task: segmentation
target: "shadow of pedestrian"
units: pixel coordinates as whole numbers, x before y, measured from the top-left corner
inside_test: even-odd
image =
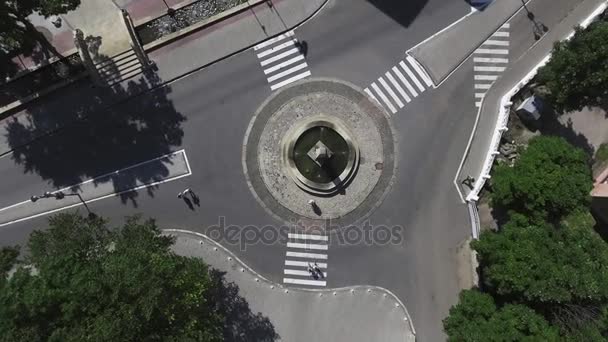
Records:
[[[278,341],[280,338],[269,319],[261,314],[252,312],[246,299],[240,296],[238,286],[234,283],[225,280],[225,273],[216,269],[210,269],[210,277],[215,286],[210,287],[216,291],[209,300],[216,305],[217,312],[221,314],[225,319],[222,329],[224,341],[231,342],[243,342],[256,341],[267,342]]]
[[[193,203],[197,206],[200,207],[200,200],[199,196],[198,196],[192,192],[191,191],[191,195]]]
[[[185,202],[189,209],[193,211],[194,209],[194,207],[191,200],[188,198],[184,196],[183,198],[182,196],[183,201]]]
[[[308,51],[308,43],[305,41],[296,41],[295,44],[296,47],[299,51],[304,57],[307,57]]]

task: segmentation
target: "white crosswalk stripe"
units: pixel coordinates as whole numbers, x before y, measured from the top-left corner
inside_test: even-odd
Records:
[[[411,102],[411,99],[405,91],[399,84],[395,79],[390,73],[391,72],[386,72],[385,75],[389,81],[390,81],[393,86],[408,103]]]
[[[508,48],[510,44],[509,37],[510,37],[509,30],[510,25],[507,23],[500,28],[474,52],[473,62],[474,64],[474,95],[476,107],[480,107],[487,92],[491,87],[493,83],[497,80],[506,69],[509,62],[508,56],[509,52]]]
[[[272,91],[307,77],[312,76],[304,55],[302,54],[300,44],[293,31],[290,31],[265,41],[257,45],[253,48],[259,60],[264,73]]]
[[[429,87],[433,84],[431,79],[430,78],[422,68],[422,67],[418,65],[418,64],[413,57],[409,56],[406,59],[424,82],[426,83],[427,87]]]
[[[328,250],[329,242],[329,236],[324,234],[292,233],[288,233],[288,237],[286,257],[284,264],[283,275],[284,273],[283,283],[301,286],[322,287],[326,287],[327,271],[327,263],[328,255],[324,253]],[[309,266],[315,267],[319,267],[319,272],[314,274],[309,271]]]
[[[400,107],[398,108],[402,108],[405,106],[399,98],[382,77],[381,76],[378,80],[388,93],[396,104]]]
[[[378,103],[390,114],[394,114],[417,97],[429,87],[433,85],[432,81],[423,69],[413,57],[407,56],[405,60],[400,61],[367,87],[363,90]]]
[[[397,112],[396,108],[393,105],[382,91],[376,84],[374,81],[371,85],[373,89],[384,102],[391,112],[393,114]]]

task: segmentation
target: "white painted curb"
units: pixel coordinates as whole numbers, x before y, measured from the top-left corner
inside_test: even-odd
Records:
[[[168,235],[182,234],[193,235],[218,248],[231,257],[233,261],[241,265],[241,267],[245,269],[259,279],[280,289],[287,289],[282,284],[274,283],[255,271],[241,260],[229,250],[214,240],[205,235],[200,233],[182,229],[163,229],[161,233]],[[413,335],[416,336],[416,332],[410,315],[406,307],[400,299],[392,292],[382,287],[367,285],[356,285],[346,287],[327,289],[311,289],[305,288],[289,287],[290,291],[295,291],[319,293],[328,293],[356,290],[362,291],[368,289],[382,292],[393,297],[397,305],[401,307],[406,315],[408,324]]]
[[[466,197],[466,202],[474,202],[478,201],[480,192],[485,184],[486,180],[491,178],[490,172],[496,156],[497,155],[500,142],[503,132],[507,130],[507,125],[511,104],[510,99],[536,75],[539,69],[545,65],[549,60],[551,56],[551,51],[546,56],[523,77],[511,90],[504,94],[500,101],[499,113],[498,114],[497,124],[494,130],[489,148],[483,164],[482,170],[480,174],[476,179],[472,190]],[[464,156],[463,160],[454,179],[454,183],[462,199],[463,197],[459,187],[458,180],[463,165],[472,142],[473,137],[476,132],[477,123],[482,110],[480,106],[475,123],[475,126],[470,137]],[[600,5],[586,18],[579,24],[581,27],[586,28],[600,16],[608,8],[608,2],[605,2]],[[472,234],[474,238],[478,238],[478,228],[472,221]],[[563,40],[568,40],[575,34],[573,29]]]

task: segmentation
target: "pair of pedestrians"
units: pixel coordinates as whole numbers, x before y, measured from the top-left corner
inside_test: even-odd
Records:
[[[308,271],[310,274],[315,280],[320,278],[322,279],[324,278],[324,274],[321,270],[316,262],[312,266],[311,263],[308,263]]]
[[[199,197],[195,194],[193,190],[189,188],[186,188],[186,189],[178,193],[177,197],[185,202],[191,210],[195,210],[194,209],[193,203],[198,206],[200,206],[200,201]]]

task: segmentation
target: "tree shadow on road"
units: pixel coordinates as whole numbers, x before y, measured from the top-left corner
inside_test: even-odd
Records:
[[[223,315],[225,319],[223,330],[224,341],[231,342],[267,342],[276,341],[280,339],[269,319],[261,314],[252,312],[247,301],[239,295],[239,289],[237,285],[232,282],[228,282],[224,277],[226,273],[213,268],[210,272],[211,280],[217,286],[212,286],[217,292],[213,294],[212,301],[216,303],[216,307],[219,313]]]
[[[404,27],[409,27],[425,6],[428,0],[366,0],[369,2],[385,14]]]
[[[174,107],[168,96],[171,92],[171,87],[162,87],[146,92],[162,82],[156,75],[148,73],[146,77],[131,81],[125,86],[115,86],[111,88],[92,88],[84,95],[64,96],[64,103],[37,104],[29,110],[28,116],[15,116],[6,123],[8,145],[14,150],[11,156],[12,160],[23,168],[24,173],[35,173],[55,188],[63,188],[173,152],[176,147],[181,145],[183,134],[181,126],[186,119]],[[164,179],[170,173],[167,165],[159,162],[146,164],[144,172],[112,175],[96,180],[96,184],[112,182],[115,193]],[[129,201],[136,205],[137,192],[129,191],[119,194],[124,204]],[[147,187],[148,193],[152,197],[154,188]],[[80,87],[88,87],[85,81]],[[142,96],[129,98],[145,92]],[[40,189],[41,192],[53,189]],[[77,185],[73,190],[79,190]]]

